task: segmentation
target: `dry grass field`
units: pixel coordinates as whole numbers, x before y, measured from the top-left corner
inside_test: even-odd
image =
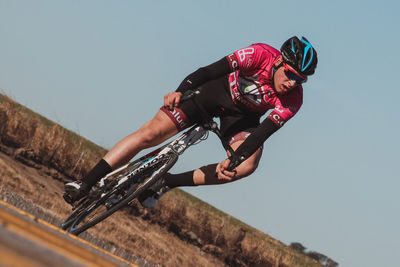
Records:
[[[261,232],[226,214],[206,203],[178,189],[174,189],[164,196],[154,209],[145,209],[137,203],[115,214],[89,231],[95,235],[122,248],[163,266],[272,266],[276,267],[293,266],[322,266],[316,261]],[[15,102],[6,96],[0,94],[0,187],[17,193],[22,197],[30,200],[57,217],[65,218],[72,209],[62,199],[63,182],[82,178],[95,163],[105,154],[106,150]]]

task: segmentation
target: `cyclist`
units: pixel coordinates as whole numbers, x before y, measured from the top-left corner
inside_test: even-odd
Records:
[[[266,44],[257,43],[237,51],[208,66],[200,68],[186,77],[175,91],[167,94],[164,98],[164,105],[151,120],[143,125],[140,129],[121,140],[112,148],[82,180],[70,182],[65,185],[65,199],[69,204],[82,198],[99,179],[115,169],[125,164],[141,150],[161,143],[184,129],[201,120],[199,113],[190,101],[180,102],[183,93],[201,87],[200,94],[195,96],[209,114],[220,119],[221,132],[239,157],[236,162],[232,162],[236,167],[232,170],[228,170],[228,166],[234,158],[229,157],[218,164],[211,164],[198,169],[179,174],[168,174],[139,197],[139,201],[146,207],[154,206],[163,193],[174,187],[219,184],[231,182],[250,175],[257,167],[262,153],[263,143],[268,138],[296,114],[302,105],[303,91],[302,84],[307,81],[308,76],[314,74],[317,64],[317,53],[308,40],[303,37],[299,38],[294,36],[283,43],[280,51]],[[260,117],[272,108],[268,116],[260,123]]]

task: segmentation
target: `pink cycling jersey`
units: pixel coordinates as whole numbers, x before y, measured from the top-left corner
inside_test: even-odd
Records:
[[[273,110],[268,116],[276,125],[281,126],[296,114],[302,105],[303,89],[301,85],[297,86],[292,90],[286,94],[282,95],[278,95],[272,87],[272,79],[273,75],[272,70],[275,59],[280,56],[280,52],[271,46],[261,43],[257,43],[245,48],[241,49],[226,57],[228,59],[232,72],[228,76],[229,87],[232,98],[235,103],[239,103],[251,111],[263,114],[272,108]]]

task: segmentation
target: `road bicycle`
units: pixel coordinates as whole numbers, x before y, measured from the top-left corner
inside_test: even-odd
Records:
[[[78,235],[102,221],[117,211],[126,206],[131,204],[138,196],[153,185],[169,171],[177,161],[179,156],[189,147],[198,143],[207,138],[209,131],[214,132],[219,138],[225,150],[230,152],[231,163],[228,169],[234,169],[237,157],[229,144],[222,136],[217,124],[212,118],[196,100],[195,96],[201,92],[198,90],[188,92],[183,96],[181,101],[192,101],[199,111],[202,118],[202,122],[195,125],[174,140],[159,148],[125,165],[102,178],[91,190],[85,197],[73,206],[73,213],[62,223],[61,228],[73,234]]]

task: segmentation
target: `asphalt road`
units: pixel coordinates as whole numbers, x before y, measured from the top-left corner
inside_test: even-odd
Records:
[[[111,266],[137,266],[124,259],[117,256],[80,238],[65,232],[41,219],[17,208],[3,201],[0,201],[0,266]]]
[[[82,233],[79,237],[66,232],[60,229],[62,219],[48,213],[40,207],[30,201],[23,198],[17,194],[4,188],[0,184],[0,267],[7,266],[25,267],[36,266],[127,266],[154,267],[160,267],[160,265],[152,263],[141,257],[129,251],[119,248],[116,244],[112,244],[98,237],[86,232]]]

